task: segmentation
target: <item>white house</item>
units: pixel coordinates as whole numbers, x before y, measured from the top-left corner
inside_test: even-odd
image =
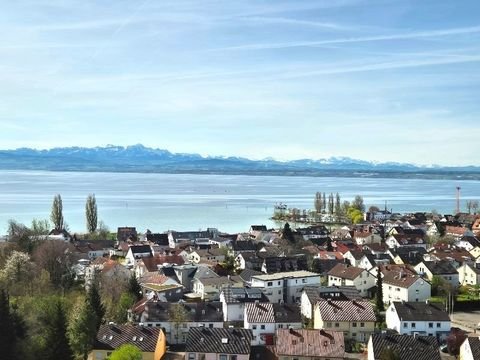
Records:
[[[415,271],[420,275],[426,277],[430,282],[434,276],[442,278],[445,282],[449,284],[454,288],[458,287],[459,283],[459,274],[457,270],[450,261],[446,260],[436,262],[434,261],[423,261],[418,264],[414,267]]]
[[[467,337],[460,347],[460,360],[475,360],[480,359],[480,340],[478,336],[475,336],[471,337]]]
[[[268,302],[268,298],[263,294],[262,289],[258,288],[234,287],[229,286],[224,288],[220,295],[220,301],[222,304],[223,313],[225,322],[243,322],[244,320],[245,304],[255,302],[263,303]]]
[[[462,285],[476,285],[480,284],[480,269],[477,264],[473,265],[467,264],[469,263],[465,263],[457,269],[459,276],[459,283]]]
[[[372,334],[369,340],[367,348],[368,360],[378,360],[382,358],[382,354],[386,349],[391,350],[398,355],[398,358],[402,360],[415,360],[419,359],[432,360],[441,360],[438,341],[435,337],[431,336],[402,335],[383,333]]]
[[[366,232],[355,232],[353,237],[356,244],[360,246],[368,244],[380,244],[382,239],[380,235],[378,234]]]
[[[251,279],[251,287],[258,287],[264,289],[264,293],[272,303],[282,303],[280,302],[291,303],[300,302],[301,293],[304,286],[320,286],[321,282],[319,274],[303,270],[301,271],[281,272],[276,274],[254,275]]]
[[[135,260],[140,258],[143,257],[151,257],[152,255],[152,251],[150,246],[148,245],[134,245],[130,246],[126,255],[126,258],[127,264],[131,264],[131,265],[135,264]]]
[[[353,266],[349,266],[344,264],[338,264],[334,267],[327,273],[328,277],[328,286],[343,286],[347,285],[354,286],[360,292],[361,296],[366,297],[368,296],[368,290],[375,286],[376,282],[376,278],[366,270],[362,268]]]
[[[421,335],[434,336],[441,340],[445,340],[450,332],[451,326],[450,317],[441,304],[430,303],[428,300],[425,302],[392,302],[386,312],[386,320],[387,328],[395,330],[400,334],[415,335]]]
[[[384,303],[390,303],[394,301],[416,302],[428,300],[431,296],[431,284],[426,280],[417,275],[408,274],[401,270],[399,271],[388,271],[383,277],[383,297]]]

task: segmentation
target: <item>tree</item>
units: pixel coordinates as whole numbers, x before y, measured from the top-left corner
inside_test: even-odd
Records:
[[[132,273],[128,283],[128,290],[127,288],[128,293],[134,296],[135,300],[139,300],[143,298],[142,290],[141,286],[136,277],[134,273]]]
[[[327,207],[326,202],[326,196],[325,191],[322,196],[322,207],[323,211],[325,211]]]
[[[328,200],[328,213],[331,215],[333,215],[334,211],[334,198],[333,193],[330,193]]]
[[[18,251],[13,251],[7,260],[4,267],[0,272],[0,281],[5,284],[6,288],[13,294],[17,295],[24,294],[34,277],[33,264],[30,259],[30,256],[26,253]]]
[[[71,348],[75,354],[85,360],[87,359],[89,353],[93,347],[94,341],[98,330],[97,326],[97,316],[88,301],[84,301],[74,309],[74,315],[70,323],[68,331]]]
[[[431,281],[431,290],[432,296],[443,295],[445,292],[445,288],[446,282],[442,277],[437,275],[433,275]]]
[[[170,308],[169,318],[172,323],[175,330],[175,338],[179,343],[179,336],[180,338],[179,330],[183,324],[187,321],[188,317],[188,314],[183,305],[179,303],[174,303]]]
[[[332,244],[332,240],[329,236],[327,239],[326,246],[326,250],[330,252],[335,250],[334,249]]]
[[[363,213],[359,210],[357,209],[352,206],[348,209],[347,214],[347,215],[353,224],[355,224],[359,223],[363,221]]]
[[[401,360],[401,358],[397,351],[396,351],[389,347],[387,347],[381,352],[380,356],[380,360]]]
[[[315,196],[314,205],[316,212],[317,213],[321,213],[323,208],[322,205],[323,204],[322,199],[322,195],[320,192],[316,192]]]
[[[128,310],[135,304],[136,300],[135,296],[130,293],[126,292],[124,292],[120,297],[119,301],[115,304],[115,307],[113,315],[112,320],[117,323],[123,323],[127,322],[128,318]]]
[[[358,210],[363,213],[364,211],[365,213],[365,207],[363,197],[359,195],[356,195],[351,205],[354,208]]]
[[[286,239],[291,242],[295,242],[295,239],[292,231],[290,226],[288,222],[286,223],[285,223],[282,234],[282,238]]]
[[[63,302],[58,298],[47,298],[43,305],[42,311],[39,317],[40,323],[42,330],[42,348],[40,358],[49,359],[64,359],[66,360],[73,359],[73,353],[70,347],[69,340],[67,334],[67,318]]]
[[[85,211],[86,215],[86,219],[87,229],[89,233],[93,233],[96,231],[97,227],[98,218],[97,215],[97,208],[96,199],[94,194],[90,194],[87,198],[86,203],[86,209]]]
[[[16,343],[15,328],[13,317],[11,313],[9,298],[7,292],[1,288],[0,293],[0,343],[2,356],[6,359],[15,359],[15,347]]]
[[[376,288],[376,295],[375,299],[376,303],[376,307],[377,311],[383,311],[385,310],[384,306],[383,297],[383,281],[380,269],[378,267],[377,271]]]
[[[105,315],[105,308],[102,302],[101,297],[99,291],[98,283],[97,279],[94,279],[87,292],[86,301],[87,306],[95,315],[95,327],[97,331],[100,326]]]
[[[342,214],[341,199],[339,194],[337,191],[335,198],[335,214],[338,219]]]
[[[70,267],[72,263],[70,248],[69,244],[60,240],[50,240],[42,243],[36,248],[33,254],[33,258],[38,266],[42,269],[46,270],[50,275],[50,279],[53,285],[58,288],[64,284],[65,275],[70,274]]]
[[[52,205],[52,208],[50,218],[54,226],[55,230],[60,231],[64,229],[64,223],[63,210],[62,199],[60,194],[56,194],[54,198]]]
[[[478,200],[473,200],[472,203],[472,209],[474,214],[476,214],[479,206],[479,204]]]
[[[120,347],[114,351],[112,353],[108,359],[109,360],[141,360],[142,358],[142,354],[141,350],[137,347],[133,345],[129,344],[125,344]]]
[[[369,207],[368,212],[371,213],[376,213],[380,211],[379,207],[373,205]]]

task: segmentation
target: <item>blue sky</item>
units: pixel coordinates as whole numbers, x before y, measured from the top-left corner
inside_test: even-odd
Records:
[[[140,143],[177,152],[195,152],[204,155],[238,155],[256,159],[270,157],[282,160],[342,156],[379,161],[397,161],[423,164],[480,165],[480,1],[474,0],[216,0],[116,0],[20,0],[4,2],[0,15],[0,148],[35,147],[125,145]]]

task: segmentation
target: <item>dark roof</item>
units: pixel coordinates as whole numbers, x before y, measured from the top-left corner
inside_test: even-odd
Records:
[[[161,246],[169,246],[169,243],[168,234],[164,233],[147,233],[146,238],[149,241]]]
[[[442,260],[437,262],[433,261],[425,261],[423,262],[425,265],[433,275],[455,274],[458,274],[458,272],[451,262],[447,260]]]
[[[362,272],[366,271],[365,269],[353,266],[349,266],[345,264],[339,263],[333,268],[328,272],[328,275],[352,280],[358,277]]]
[[[211,353],[234,354],[249,354],[251,345],[252,334],[251,330],[247,329],[199,328],[191,328],[188,333],[185,351],[188,352]]]
[[[234,241],[232,242],[232,246],[233,250],[237,252],[250,251],[256,251],[257,249],[256,245],[250,240],[245,241],[245,240],[241,241]]]
[[[380,359],[381,357],[382,351],[389,348],[396,352],[402,360],[441,360],[439,349],[439,346],[436,338],[432,336],[395,335],[387,334],[373,334],[372,337],[373,350],[375,359]]]
[[[264,261],[266,272],[267,274],[273,273],[289,271],[308,270],[307,258],[303,255],[298,256],[280,257],[265,257]]]
[[[132,238],[135,242],[137,238],[137,232],[135,227],[118,227],[117,230],[117,241],[121,242],[124,241],[129,240],[127,239]]]
[[[144,253],[151,253],[151,247],[148,245],[132,245],[134,246],[130,246],[130,248],[129,248],[133,254]]]
[[[476,337],[469,337],[464,341],[468,341],[469,343],[473,359],[480,359],[480,340],[478,336],[474,336]]]
[[[145,303],[145,309],[141,316],[141,322],[170,322],[172,318],[171,312],[177,310],[177,306],[181,306],[185,314],[186,322],[223,322],[223,318],[222,303],[218,302],[178,303],[162,302],[150,300]]]
[[[155,352],[156,346],[160,332],[160,329],[156,328],[149,328],[126,324],[128,325],[101,325],[97,333],[94,345],[94,349],[103,350],[114,350],[125,344],[131,344],[136,346],[143,352]]]
[[[305,329],[278,329],[276,333],[277,338],[275,351],[277,355],[314,358],[338,358],[343,359],[344,355],[344,337],[343,332],[338,332],[321,330]]]
[[[252,276],[264,274],[260,271],[258,271],[250,269],[244,269],[239,275],[241,279],[245,282],[251,282],[251,280]]]
[[[407,273],[403,271],[389,271],[384,275],[383,279],[383,283],[400,287],[404,288],[408,288],[416,282],[421,277],[417,275],[412,275]],[[428,282],[422,279],[422,281],[428,283]]]
[[[343,262],[343,260],[333,259],[320,259],[316,258],[312,260],[315,266],[315,271],[323,275],[325,275],[333,268],[338,264]]]
[[[267,231],[267,227],[264,225],[251,225],[251,230],[254,231],[261,231],[265,232]]]
[[[393,302],[393,305],[395,308],[399,318],[402,321],[450,321],[449,315],[442,307],[434,303],[418,302]]]
[[[275,321],[274,315],[273,304],[271,303],[246,303],[245,306],[245,318],[248,323],[274,323]]]
[[[243,303],[259,301],[260,302],[268,302],[268,298],[266,296],[260,288],[252,288],[240,287],[242,288],[232,287],[228,286],[223,289],[223,294],[226,303]]]
[[[356,299],[360,300],[362,298],[359,291],[357,290],[355,286],[324,286],[320,287],[308,286],[303,289],[309,299],[311,304],[314,304],[322,299],[343,300],[351,300]]]
[[[285,304],[273,303],[273,307],[275,322],[278,323],[302,323],[302,317],[300,311],[299,306],[295,304]]]

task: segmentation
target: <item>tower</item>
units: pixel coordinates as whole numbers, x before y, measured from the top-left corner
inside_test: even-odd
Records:
[[[457,215],[460,211],[460,193],[461,187],[457,186],[456,189],[456,213]]]

